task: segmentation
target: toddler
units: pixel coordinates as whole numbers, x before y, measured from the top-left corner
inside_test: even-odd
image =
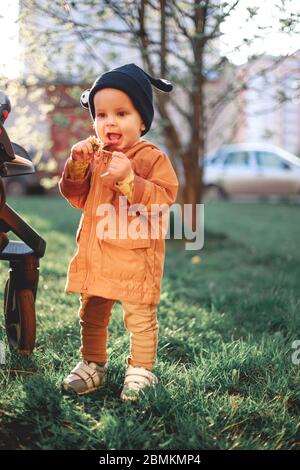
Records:
[[[86,139],[75,144],[65,165],[59,184],[60,192],[73,207],[83,209],[76,236],[77,250],[69,265],[65,293],[80,293],[79,317],[81,333],[80,361],[63,382],[64,389],[73,391],[80,395],[89,393],[103,386],[107,369],[107,345],[108,327],[113,305],[117,299],[122,303],[124,326],[130,333],[130,355],[127,359],[124,383],[121,394],[121,400],[136,400],[140,390],[156,384],[158,380],[152,371],[155,363],[158,337],[157,307],[159,303],[165,251],[165,241],[163,236],[151,236],[151,218],[158,204],[170,206],[177,198],[178,179],[167,155],[151,142],[140,138],[149,131],[154,115],[152,85],[165,92],[173,90],[170,82],[152,77],[135,64],[127,64],[107,72],[96,79],[90,90],[86,90],[81,97],[81,104],[90,111],[97,137]],[[103,217],[107,208],[113,209],[115,217]],[[138,235],[137,227],[145,227]]]

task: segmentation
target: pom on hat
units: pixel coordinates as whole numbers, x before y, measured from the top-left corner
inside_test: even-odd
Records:
[[[170,92],[173,88],[172,84],[167,80],[163,79],[157,79],[151,76],[135,64],[131,63],[122,66],[107,72],[98,77],[90,89],[83,92],[80,100],[82,107],[89,108],[92,119],[95,119],[94,97],[97,91],[106,88],[113,88],[118,89],[126,93],[131,99],[135,107],[140,114],[145,125],[145,129],[141,135],[147,134],[151,126],[154,114],[153,103],[152,85],[163,92]]]
[[[165,92],[169,92],[173,90],[173,85],[168,80],[162,79],[156,79],[149,75],[148,73],[144,72],[147,76],[152,84],[153,85],[160,90]]]
[[[80,101],[81,106],[87,109],[89,108],[89,99],[90,89],[87,89],[81,94]]]

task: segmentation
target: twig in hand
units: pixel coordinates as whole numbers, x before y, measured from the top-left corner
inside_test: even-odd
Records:
[[[101,148],[102,148],[102,144],[101,141],[94,136],[90,136],[88,139],[89,141],[92,145],[93,151],[96,152]]]

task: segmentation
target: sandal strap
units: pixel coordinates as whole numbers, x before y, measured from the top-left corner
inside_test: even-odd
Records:
[[[92,376],[88,377],[89,378],[84,378],[78,373],[75,372],[70,375],[72,376],[76,376],[81,380],[85,382],[88,387],[89,388],[90,388],[90,384],[89,384],[91,381],[94,388],[96,386],[94,380]]]
[[[100,380],[95,369],[91,368],[87,363],[81,362],[77,364],[77,365],[71,372],[69,377],[72,381],[72,375],[76,377],[78,377],[86,383],[89,388],[90,386],[91,381],[93,385],[95,388],[100,382]]]
[[[130,382],[136,382],[140,384],[144,384],[149,383],[149,379],[143,376],[131,374],[131,375],[126,376],[124,380],[124,384],[128,384]]]
[[[124,384],[128,384],[130,382],[136,382],[139,384],[144,384],[157,383],[157,377],[151,372],[143,368],[139,367],[133,368],[135,367],[131,367],[126,373],[125,376]]]

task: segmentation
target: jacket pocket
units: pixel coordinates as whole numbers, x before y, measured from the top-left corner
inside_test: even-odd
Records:
[[[119,238],[115,238],[112,236],[110,236],[109,232],[108,232],[106,237],[102,240],[105,242],[118,247],[131,250],[136,249],[149,248],[151,243],[150,239],[148,238],[143,239],[143,238],[134,239],[128,238],[121,239]]]
[[[108,237],[100,241],[101,247],[103,264],[102,265],[103,274],[109,278],[122,281],[123,280],[143,281],[146,279],[147,271],[147,260],[148,250],[150,249],[151,241],[150,239],[116,239]]]

